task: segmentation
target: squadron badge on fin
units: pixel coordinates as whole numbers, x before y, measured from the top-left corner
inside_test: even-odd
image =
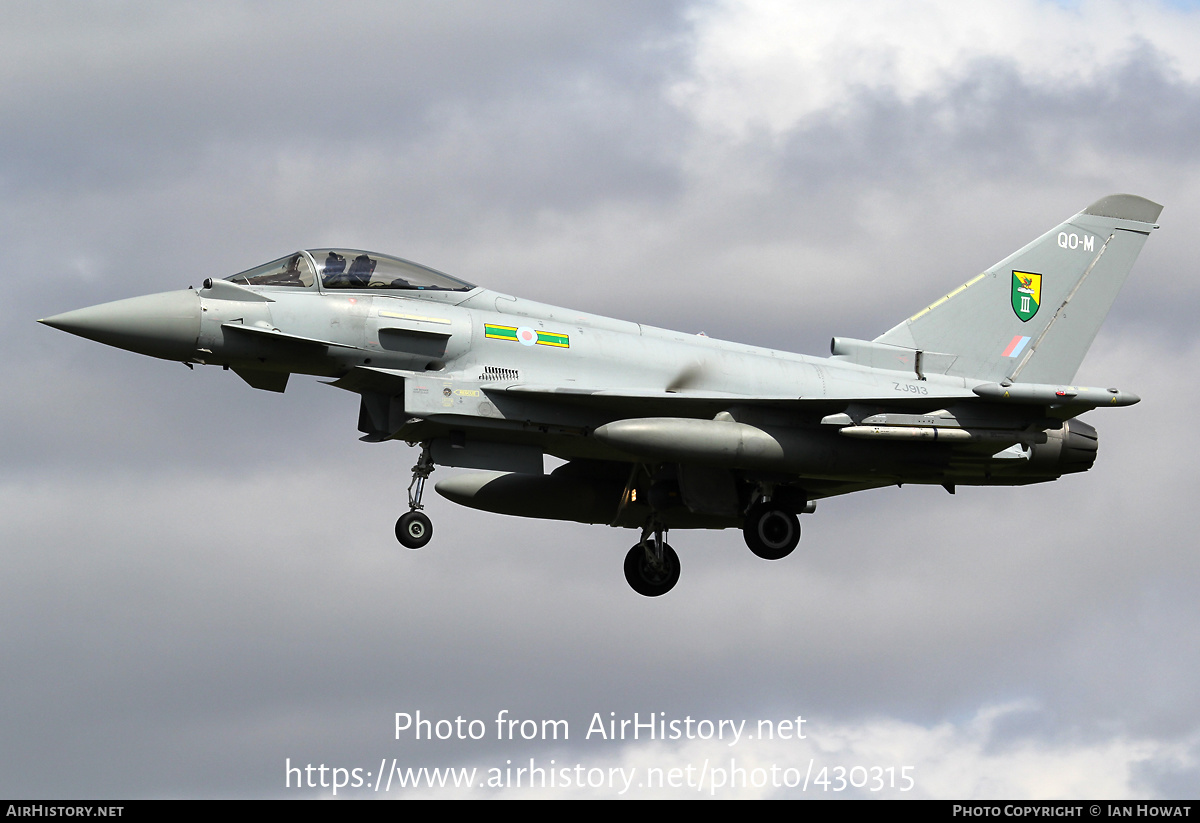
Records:
[[[1024,322],[1033,318],[1039,310],[1041,299],[1041,287],[1042,275],[1014,270],[1012,274],[1011,303],[1016,315]]]

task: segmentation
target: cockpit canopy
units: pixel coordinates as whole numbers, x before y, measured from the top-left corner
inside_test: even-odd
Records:
[[[309,288],[319,279],[322,289],[385,289],[435,291],[470,291],[474,285],[421,265],[399,258],[359,250],[341,249],[314,249],[297,252],[224,279],[241,285]]]

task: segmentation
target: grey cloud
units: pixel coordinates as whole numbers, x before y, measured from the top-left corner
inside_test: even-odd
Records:
[[[676,6],[636,7],[536,4],[501,7],[488,4],[350,4],[334,17],[318,6],[240,3],[169,9],[151,4],[127,6],[123,15],[87,6],[13,9],[17,23],[8,34],[15,46],[6,63],[10,86],[0,100],[7,122],[0,178],[18,194],[57,185],[73,188],[136,189],[176,175],[199,172],[208,157],[234,162],[249,147],[269,145],[328,153],[365,143],[393,151],[434,127],[447,110],[479,111],[500,102],[554,97],[560,109],[569,109],[580,88],[592,83],[653,87],[660,61],[671,54],[658,44],[677,16]]]

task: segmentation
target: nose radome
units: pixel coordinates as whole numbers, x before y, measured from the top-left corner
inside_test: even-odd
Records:
[[[185,361],[194,356],[200,328],[201,308],[199,295],[194,290],[181,290],[115,301],[57,315],[38,321],[44,324],[91,340],[138,353],[170,360]]]

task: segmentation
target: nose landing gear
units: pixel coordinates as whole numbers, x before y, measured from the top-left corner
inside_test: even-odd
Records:
[[[413,478],[408,489],[408,497],[410,510],[397,520],[395,531],[397,540],[404,546],[410,549],[419,549],[428,544],[432,538],[433,530],[430,518],[422,512],[422,499],[425,482],[435,468],[428,444],[423,444],[420,456],[413,468]]]

